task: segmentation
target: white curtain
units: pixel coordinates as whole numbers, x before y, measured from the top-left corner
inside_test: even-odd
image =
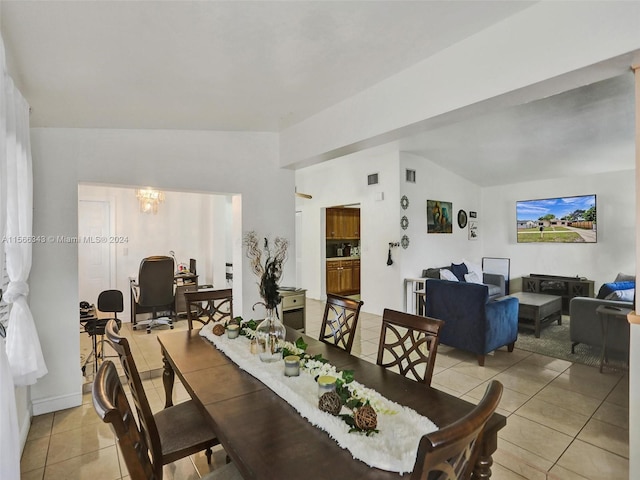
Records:
[[[30,385],[47,372],[33,319],[26,300],[28,289],[27,281],[31,266],[31,243],[18,243],[11,240],[30,237],[32,232],[32,210],[33,198],[32,171],[28,120],[29,108],[25,100],[15,87],[6,70],[4,43],[0,38],[0,233],[5,240],[0,249],[0,268],[4,262],[6,253],[6,266],[10,282],[3,296],[7,303],[13,303],[9,319],[6,340],[0,338],[0,427],[0,480],[20,480],[20,443],[14,385]]]
[[[13,382],[5,349],[5,339],[0,337],[0,418],[2,418],[0,429],[0,478],[8,480],[20,480],[20,445],[17,415]]]
[[[5,77],[6,110],[7,191],[7,209],[6,238],[11,240],[5,243],[7,273],[10,281],[4,296],[5,301],[12,304],[7,335],[7,353],[15,385],[32,385],[47,372],[37,332],[27,301],[29,290],[28,281],[32,260],[32,244],[29,240],[32,236],[32,210],[33,200],[32,167],[28,127],[29,106],[9,77]],[[13,239],[27,239],[27,241],[13,241]]]

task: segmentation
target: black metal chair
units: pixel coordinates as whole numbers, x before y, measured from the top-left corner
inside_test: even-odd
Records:
[[[116,321],[118,328],[121,328],[122,321],[117,316],[118,313],[122,313],[124,309],[123,293],[119,290],[112,289],[103,291],[99,295],[97,301],[97,308],[102,314],[109,313],[113,315],[108,317],[100,316],[100,328],[98,333],[101,337],[101,356],[102,360],[107,357],[104,353],[104,329],[107,322],[112,319]]]
[[[151,329],[161,325],[167,325],[173,330],[173,317],[175,313],[174,272],[174,259],[167,256],[152,256],[143,259],[140,265],[137,284],[134,289],[134,300],[139,306],[152,310],[152,318],[134,323],[133,330],[141,326],[146,326],[147,333],[150,333]],[[158,311],[169,311],[171,317],[158,318]]]

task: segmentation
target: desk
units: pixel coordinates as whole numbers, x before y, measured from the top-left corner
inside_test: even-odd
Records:
[[[186,314],[186,309],[184,297],[184,291],[193,288],[197,289],[198,285],[198,275],[187,273],[185,274],[176,274],[174,277],[175,290],[174,311],[177,314],[182,313]],[[130,285],[130,319],[132,324],[136,326],[137,320],[137,315],[139,314],[152,312],[152,308],[148,307],[142,307],[135,302],[134,288],[137,288],[137,279],[134,277],[129,277]]]
[[[167,405],[171,405],[171,394],[175,372],[193,399],[205,413],[225,449],[245,479],[282,479],[303,477],[312,467],[314,480],[354,479],[395,480],[411,476],[376,469],[354,459],[348,451],[339,447],[325,432],[313,426],[284,401],[259,381],[239,368],[207,340],[199,335],[199,330],[160,333],[158,337],[162,350],[165,371],[163,377]],[[353,370],[358,381],[378,391],[389,399],[410,407],[439,425],[448,425],[473,409],[472,404],[435,389],[413,381],[302,334],[311,354],[321,354],[340,370],[348,369]],[[487,424],[473,478],[490,479],[491,456],[497,448],[497,432],[506,425],[506,417],[495,413]],[[293,341],[301,336],[299,332],[287,327],[287,339]]]

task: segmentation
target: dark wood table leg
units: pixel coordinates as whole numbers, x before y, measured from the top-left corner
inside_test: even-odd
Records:
[[[163,351],[163,362],[164,366],[163,377],[163,382],[165,393],[165,408],[173,406],[172,397],[175,373],[170,363],[166,358]]]
[[[475,480],[486,479],[490,479],[492,474],[491,467],[493,464],[492,454],[497,450],[497,432],[483,434],[471,479]]]

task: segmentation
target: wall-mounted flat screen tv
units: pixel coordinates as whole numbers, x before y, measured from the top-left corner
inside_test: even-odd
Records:
[[[597,242],[596,195],[583,195],[564,197],[520,201],[516,203],[517,226],[517,243],[593,243]]]

